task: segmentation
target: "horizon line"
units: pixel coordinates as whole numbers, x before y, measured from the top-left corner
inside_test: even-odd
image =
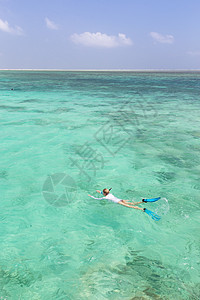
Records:
[[[56,69],[32,68],[21,68],[23,69],[17,68],[11,68],[13,69],[7,68],[2,68],[4,69],[0,69],[0,71],[66,71],[71,72],[75,71],[80,72],[93,72],[97,71],[108,72],[200,72],[200,69]]]

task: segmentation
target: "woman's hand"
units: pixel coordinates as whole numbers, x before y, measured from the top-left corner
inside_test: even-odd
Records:
[[[101,194],[101,191],[97,190],[95,191]]]

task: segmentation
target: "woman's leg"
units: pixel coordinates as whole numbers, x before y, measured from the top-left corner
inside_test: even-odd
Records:
[[[130,205],[122,201],[119,201],[118,203],[124,206],[136,209],[144,211],[144,208],[142,208],[135,206]]]
[[[123,200],[122,199],[123,203],[135,205],[143,203],[142,201],[140,202],[135,202],[137,203],[133,202],[130,202],[130,200]]]

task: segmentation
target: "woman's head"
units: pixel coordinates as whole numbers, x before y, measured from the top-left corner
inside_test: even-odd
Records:
[[[109,194],[110,190],[110,189],[105,188],[104,190],[103,188],[103,195],[107,196]]]

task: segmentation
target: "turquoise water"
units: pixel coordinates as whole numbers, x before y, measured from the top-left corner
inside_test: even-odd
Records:
[[[0,296],[4,299],[57,299],[128,299],[200,299],[199,239],[200,145],[200,73],[145,73],[123,72],[76,72],[0,71],[1,144],[0,155],[1,235],[0,278]],[[147,214],[112,203],[90,199],[87,194],[97,195],[94,190],[112,187],[112,193],[120,198],[136,200],[158,196],[167,198],[170,209],[159,222],[153,221]],[[162,212],[163,202],[152,204],[145,204],[141,206]]]

